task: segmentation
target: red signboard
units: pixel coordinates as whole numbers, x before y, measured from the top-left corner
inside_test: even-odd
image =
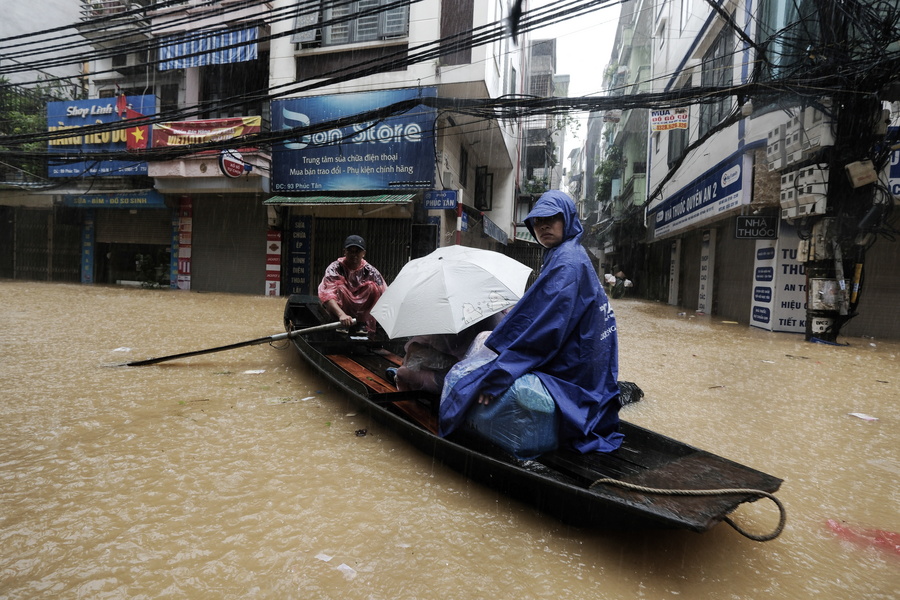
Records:
[[[223,150],[220,155],[219,162],[220,169],[225,176],[235,178],[239,177],[244,174],[245,170],[249,170],[246,165],[241,154],[235,150]]]
[[[241,117],[192,121],[172,122],[154,124],[152,135],[153,148],[192,145],[212,142],[234,140],[249,135],[259,133],[261,126],[261,116],[251,116]]]

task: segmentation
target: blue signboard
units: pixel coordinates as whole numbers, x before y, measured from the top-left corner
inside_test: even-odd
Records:
[[[750,200],[749,193],[744,195],[743,190],[750,188],[749,180],[752,170],[749,164],[749,156],[738,153],[709,171],[703,176],[670,197],[652,210],[649,222],[653,224],[655,237],[676,232],[686,227],[698,224]]]
[[[83,221],[81,235],[81,283],[90,284],[94,282],[94,268],[95,214],[93,210],[86,210],[83,215]]]
[[[312,268],[311,258],[312,220],[311,216],[297,215],[291,218],[287,239],[288,251],[287,287],[290,294],[307,294],[314,293],[314,288],[310,279]]]
[[[72,207],[119,208],[133,209],[138,208],[166,208],[164,195],[155,190],[146,190],[145,191],[114,193],[80,194],[68,194],[63,196],[63,205]]]
[[[346,191],[404,189],[432,189],[434,179],[434,134],[435,110],[422,104],[405,112],[374,121],[362,122],[284,141],[273,148],[271,181],[273,192]],[[317,124],[355,115],[407,100],[436,96],[436,87],[341,94],[277,100],[272,102],[272,129],[276,131]]]
[[[110,176],[147,175],[147,162],[135,160],[84,160],[85,155],[102,152],[125,152],[127,123],[116,109],[117,98],[93,99],[47,103],[47,119],[48,133],[67,132],[67,137],[49,140],[49,177]],[[156,97],[151,95],[125,97],[126,104],[134,111],[144,116],[156,114]],[[123,122],[122,128],[86,134],[81,130],[87,126]],[[76,160],[63,160],[62,156],[72,155]]]
[[[425,209],[446,210],[456,210],[458,201],[458,190],[428,190],[423,195],[423,204]]]

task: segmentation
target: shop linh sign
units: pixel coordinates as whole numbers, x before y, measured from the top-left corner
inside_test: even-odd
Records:
[[[740,239],[777,239],[777,216],[737,216],[736,221],[735,238]]]

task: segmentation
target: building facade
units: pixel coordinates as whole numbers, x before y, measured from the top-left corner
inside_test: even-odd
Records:
[[[527,36],[512,40],[504,27],[504,4],[432,0],[399,5],[383,1],[346,3],[338,6],[283,0],[235,3],[102,0],[77,3],[68,18],[83,40],[79,55],[67,55],[83,89],[79,95],[46,103],[48,172],[33,189],[7,189],[0,196],[6,228],[0,276],[262,294],[312,293],[327,264],[342,253],[341,241],[352,232],[368,239],[368,256],[390,280],[408,260],[442,245],[457,243],[514,252],[517,188],[522,147],[517,120],[485,119],[452,107],[437,109],[432,99],[485,99],[523,92],[527,63]],[[306,127],[323,130],[295,136],[289,132]]]
[[[847,14],[828,23],[817,17],[818,3],[782,1],[706,3],[689,0],[626,3],[621,16],[633,15],[633,32],[650,32],[650,76],[635,79],[625,93],[647,85],[672,98],[672,107],[650,110],[646,139],[646,195],[637,192],[636,171],[623,166],[638,163],[640,152],[627,157],[629,136],[637,143],[642,134],[619,121],[609,141],[614,146],[621,139],[622,187],[612,196],[610,217],[626,206],[641,206],[644,215],[643,256],[623,265],[643,296],[770,331],[792,332],[833,343],[838,334],[900,338],[900,329],[889,307],[898,300],[897,245],[891,240],[890,209],[896,202],[897,152],[890,149],[898,117],[896,74],[879,71],[874,60],[868,79],[859,72],[829,92],[748,96],[703,96],[697,89],[742,86],[758,81],[817,76],[826,71],[807,51],[839,47],[851,57],[895,56],[896,38],[863,36],[860,31],[872,23]],[[640,63],[621,64],[630,24],[623,22],[613,62],[615,73],[627,77]],[[635,243],[635,231],[619,236],[610,228],[605,246],[618,252],[623,242]],[[883,20],[888,29],[896,15],[884,6],[865,17]],[[861,101],[857,92],[869,85],[870,97]]]

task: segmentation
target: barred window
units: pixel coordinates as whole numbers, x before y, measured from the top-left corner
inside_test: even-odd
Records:
[[[303,44],[320,44],[327,46],[388,39],[407,36],[409,28],[409,8],[407,4],[384,9],[386,5],[396,4],[396,0],[358,0],[350,2],[335,3],[329,2],[300,2],[295,28],[304,29],[295,34],[292,41]]]

